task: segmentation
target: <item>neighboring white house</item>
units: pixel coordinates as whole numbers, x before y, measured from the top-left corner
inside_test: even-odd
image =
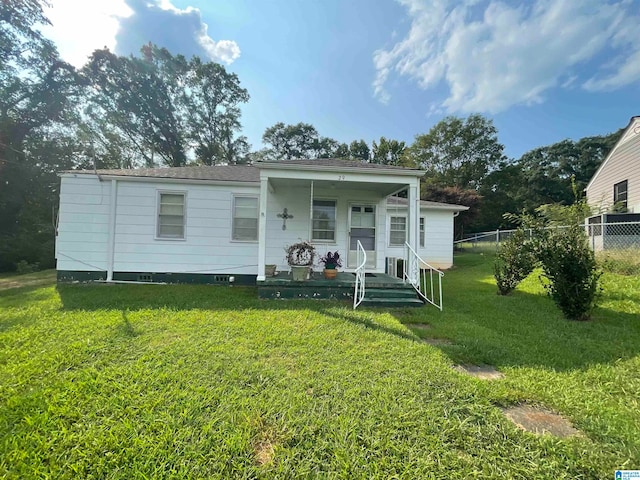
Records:
[[[225,282],[231,274],[237,283],[254,283],[265,278],[265,265],[274,264],[281,270],[287,270],[284,247],[301,240],[311,240],[319,254],[338,250],[346,261],[342,270],[353,271],[356,267],[356,245],[359,240],[367,252],[367,271],[384,273],[396,257],[402,258],[405,240],[426,261],[437,267],[449,268],[453,261],[453,222],[456,215],[468,207],[419,200],[419,181],[424,172],[412,169],[327,159],[271,162],[260,162],[254,166],[185,167],[125,170],[70,171],[61,174],[60,205],[56,244],[58,279],[63,280],[127,280],[211,283]],[[407,192],[405,200],[393,196],[398,192]]]
[[[586,187],[587,203],[597,212],[604,213],[610,211],[616,205],[621,207],[630,213],[640,213],[640,116],[633,116],[621,137],[596,172]]]

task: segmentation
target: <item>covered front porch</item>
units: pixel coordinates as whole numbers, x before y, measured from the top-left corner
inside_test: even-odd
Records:
[[[408,207],[406,217],[406,242],[415,249],[418,245],[419,225],[419,178],[424,173],[417,170],[379,165],[368,166],[340,160],[315,160],[307,163],[295,162],[260,163],[260,197],[257,280],[261,282],[267,280],[265,266],[273,264],[281,271],[289,271],[283,251],[287,246],[302,241],[308,241],[314,245],[318,256],[337,251],[343,260],[342,272],[355,272],[358,267],[358,245],[362,245],[366,253],[366,273],[381,274],[385,273],[390,231],[386,201],[389,196],[405,191]],[[315,269],[320,269],[316,258]]]

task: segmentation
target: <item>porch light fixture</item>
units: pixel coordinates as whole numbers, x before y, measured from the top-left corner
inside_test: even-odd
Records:
[[[287,208],[284,208],[283,213],[281,213],[277,214],[277,217],[283,219],[282,230],[286,230],[286,220],[294,218],[294,216],[290,214],[288,214],[288,212]]]

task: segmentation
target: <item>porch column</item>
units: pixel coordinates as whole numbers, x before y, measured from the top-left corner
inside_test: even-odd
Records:
[[[260,197],[259,204],[260,211],[259,215],[258,236],[258,266],[257,281],[264,281],[266,278],[265,272],[266,254],[266,237],[268,190],[268,176],[261,177],[260,182]]]
[[[417,253],[419,241],[418,237],[419,233],[419,213],[420,211],[418,207],[419,198],[418,194],[419,180],[415,179],[416,180],[409,185],[408,200],[408,243]],[[410,256],[410,261],[416,264],[409,264],[409,273],[412,277],[419,276],[419,266],[415,257]],[[417,281],[417,277],[415,278],[411,278],[412,281]]]

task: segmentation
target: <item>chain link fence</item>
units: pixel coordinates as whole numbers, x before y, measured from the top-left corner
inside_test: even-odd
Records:
[[[589,240],[589,244],[595,253],[598,261],[603,270],[624,275],[640,275],[640,221],[626,222],[602,222],[602,216],[597,216],[589,219],[582,225]],[[508,239],[516,230],[496,230],[471,234],[460,240],[454,242],[455,251],[465,251],[489,254],[494,254],[502,242]],[[529,240],[535,234],[533,230],[526,230]],[[567,227],[550,227],[554,229],[561,229]]]

